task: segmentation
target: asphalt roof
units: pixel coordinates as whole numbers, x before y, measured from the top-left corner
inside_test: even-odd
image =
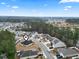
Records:
[[[53,40],[52,37],[48,34],[43,34],[41,35],[43,38],[47,38],[49,40]]]
[[[71,57],[75,56],[79,54],[79,52],[74,49],[70,48],[59,48],[58,51],[58,53],[63,54],[64,57]]]
[[[76,47],[79,48],[79,39],[76,44]]]
[[[58,48],[62,47],[66,47],[65,43],[58,39],[59,38],[51,37],[53,38],[52,43],[53,43],[53,47]]]
[[[33,56],[37,55],[37,53],[39,52],[30,50],[28,51],[21,51],[20,53],[20,57],[24,57]]]
[[[26,40],[23,42],[20,43],[26,45],[33,43],[31,42],[33,41],[29,40],[30,41]]]
[[[35,39],[39,38],[41,36],[35,35],[34,38]]]

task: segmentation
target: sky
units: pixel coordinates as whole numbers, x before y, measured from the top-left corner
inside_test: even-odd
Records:
[[[56,17],[79,17],[79,0],[0,0],[0,16],[35,16],[35,17],[37,16],[50,17],[48,16],[53,17],[51,16]]]

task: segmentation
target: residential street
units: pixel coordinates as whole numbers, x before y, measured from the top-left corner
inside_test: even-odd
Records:
[[[34,42],[41,48],[47,59],[54,59],[52,54],[52,57],[51,54],[48,50],[46,46],[41,42],[38,41],[38,39],[31,38],[33,42]]]

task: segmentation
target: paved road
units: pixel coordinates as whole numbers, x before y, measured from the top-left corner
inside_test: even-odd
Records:
[[[51,55],[46,46],[43,45],[41,41],[40,46],[41,48],[44,53],[47,57],[47,59],[54,59]]]
[[[46,55],[47,59],[54,59],[52,54],[52,57],[51,55],[47,48],[43,43],[38,41],[38,39],[35,39],[31,38],[33,42],[35,42],[42,50],[45,55]]]

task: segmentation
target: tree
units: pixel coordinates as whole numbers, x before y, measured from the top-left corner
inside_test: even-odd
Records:
[[[79,39],[79,29],[77,28],[75,28],[75,31],[73,33],[73,41],[74,47]]]
[[[8,58],[9,59],[15,59],[15,37],[14,33],[12,33],[6,30],[5,31],[1,30],[3,31],[0,31],[0,55],[6,53],[6,54]]]
[[[74,33],[71,29],[71,27],[60,27],[62,28],[54,26],[53,25],[42,22],[28,22],[30,23],[26,23],[24,24],[32,27],[30,28],[24,28],[24,31],[35,31],[39,33],[49,34],[50,35],[54,37],[59,38],[59,39],[67,44],[67,46],[74,46],[72,45],[76,44],[77,40],[78,42],[79,36],[79,29],[77,28],[72,28],[75,29]]]

